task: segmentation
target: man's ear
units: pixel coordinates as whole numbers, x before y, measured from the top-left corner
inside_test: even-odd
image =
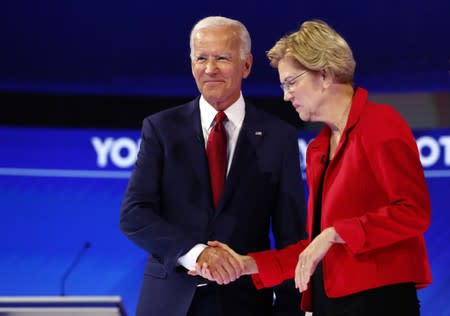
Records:
[[[252,66],[253,62],[253,56],[250,54],[248,54],[246,58],[244,63],[243,76],[242,76],[244,79],[248,77],[251,71]]]

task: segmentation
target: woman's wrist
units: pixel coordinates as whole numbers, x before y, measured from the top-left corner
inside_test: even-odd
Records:
[[[326,229],[328,236],[328,238],[329,242],[333,244],[336,243],[342,244],[346,242],[339,236],[339,235],[336,231],[334,227],[330,227]]]
[[[244,268],[244,274],[248,275],[252,274],[256,274],[259,273],[258,267],[253,257],[246,255],[247,256],[243,256]]]

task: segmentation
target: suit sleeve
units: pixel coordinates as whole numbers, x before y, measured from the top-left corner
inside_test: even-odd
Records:
[[[400,241],[423,234],[430,224],[431,206],[425,180],[416,145],[412,136],[400,122],[393,133],[403,135],[398,137],[392,137],[373,143],[367,142],[365,153],[369,160],[374,178],[366,181],[376,181],[385,193],[386,204],[378,209],[369,210],[361,217],[342,220],[334,224],[336,231],[344,239],[349,250],[355,255],[388,246]]]
[[[305,231],[306,223],[305,225],[306,210],[304,194],[304,188],[300,166],[300,158],[297,135],[295,129],[289,129],[289,133],[284,137],[281,165],[278,196],[275,209],[272,214],[272,229],[275,241],[276,248],[280,249],[296,242],[306,237]]]
[[[156,130],[149,119],[143,121],[142,138],[136,163],[129,182],[121,208],[120,219],[120,227],[122,232],[132,241],[140,247],[157,258],[163,263],[167,270],[171,270],[176,266],[178,258],[194,246],[198,241],[178,227],[165,220],[161,210],[161,203],[160,199],[161,193],[161,181],[164,162],[163,145],[160,140]]]
[[[277,203],[272,215],[272,230],[275,241],[276,248],[280,249],[297,242],[305,237],[305,207],[304,190],[300,165],[300,160],[297,133],[295,129],[289,129],[286,137],[282,137],[284,141],[283,146],[279,188]],[[293,272],[298,259],[297,248],[293,253],[287,250],[288,256],[283,256],[286,251],[282,251],[278,256],[276,255],[272,258],[284,257],[279,262],[273,261],[260,261],[262,271],[268,271],[260,274],[260,278],[261,284],[267,284],[275,285],[274,290],[276,297],[272,312],[274,316],[279,315],[302,315],[299,308],[300,304],[300,295],[294,284],[293,277]],[[258,286],[257,278],[254,278],[255,284]]]

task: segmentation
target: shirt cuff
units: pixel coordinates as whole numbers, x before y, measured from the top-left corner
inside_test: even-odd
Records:
[[[195,270],[197,259],[200,254],[207,246],[208,245],[202,244],[196,244],[193,248],[184,255],[179,257],[177,262],[188,270]]]

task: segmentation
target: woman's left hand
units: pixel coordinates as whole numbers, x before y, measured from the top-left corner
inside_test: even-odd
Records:
[[[295,284],[301,293],[306,290],[311,277],[313,274],[318,264],[323,258],[331,247],[333,243],[345,243],[338,235],[333,227],[329,227],[324,230],[300,253],[298,262],[295,271]]]

